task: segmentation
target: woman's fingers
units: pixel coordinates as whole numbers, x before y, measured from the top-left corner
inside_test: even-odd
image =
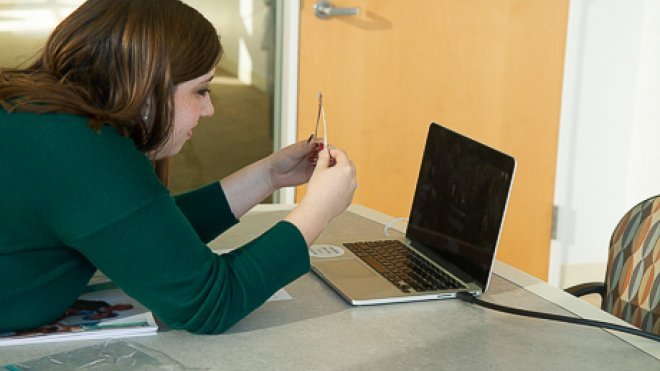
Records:
[[[328,151],[323,149],[318,152],[317,156],[316,166],[317,168],[324,169],[329,167],[330,159]]]

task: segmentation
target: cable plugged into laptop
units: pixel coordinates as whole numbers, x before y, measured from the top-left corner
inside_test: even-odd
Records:
[[[563,322],[586,326],[596,327],[608,329],[643,337],[660,342],[660,336],[634,328],[627,327],[605,322],[580,318],[577,318],[527,310],[509,307],[489,302],[484,301],[467,292],[459,292],[456,297],[463,301],[490,309],[516,315]]]

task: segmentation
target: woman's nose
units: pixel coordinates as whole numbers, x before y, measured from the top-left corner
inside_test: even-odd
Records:
[[[201,116],[205,117],[209,117],[213,115],[214,113],[214,107],[211,99],[210,94],[207,94],[207,97],[205,101],[203,109],[201,113]]]

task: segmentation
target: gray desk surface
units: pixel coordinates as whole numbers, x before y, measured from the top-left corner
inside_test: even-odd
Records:
[[[154,336],[127,339],[165,353],[188,367],[215,369],[274,369],[355,370],[370,369],[393,370],[411,369],[512,370],[660,370],[660,345],[649,340],[615,334],[599,329],[513,316],[466,304],[458,300],[450,300],[363,307],[351,307],[313,274],[309,273],[285,288],[294,300],[268,302],[222,335],[194,335],[180,331],[163,331]],[[501,304],[567,315],[582,311],[597,315],[599,319],[614,319],[547,285],[504,264],[498,263],[491,287],[482,298]],[[334,221],[316,242],[335,244],[354,240],[383,238],[383,225],[373,220],[385,220],[382,214],[370,214],[366,208],[353,207]],[[211,244],[212,248],[232,248],[250,240],[282,217],[284,211],[258,211],[247,215],[240,224]],[[0,365],[28,360],[93,344],[100,341],[88,341],[0,348]],[[572,305],[579,309],[565,310]]]

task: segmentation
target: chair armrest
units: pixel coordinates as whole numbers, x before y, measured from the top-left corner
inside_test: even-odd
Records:
[[[579,284],[565,289],[564,291],[573,295],[579,297],[586,295],[595,293],[600,295],[602,300],[605,300],[605,287],[604,283],[600,282],[593,282],[589,283]]]

